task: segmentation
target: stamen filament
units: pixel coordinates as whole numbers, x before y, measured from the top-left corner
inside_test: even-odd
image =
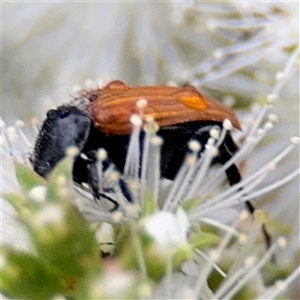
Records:
[[[235,280],[234,282],[227,291],[227,293],[223,293],[225,294],[219,296],[219,299],[230,299],[246,284],[248,280],[252,277],[271,259],[274,254],[274,253],[278,246],[278,243],[274,243],[268,250],[265,254],[257,264],[258,265],[249,268],[243,277],[238,277],[238,280]]]
[[[297,279],[300,275],[300,267],[299,267],[295,269],[292,274],[289,275],[286,279],[281,281],[279,285],[278,282],[274,282],[276,283],[262,295],[258,296],[260,297],[255,299],[257,300],[266,299],[273,299],[276,297],[278,297],[282,291],[287,289],[290,284]]]
[[[163,140],[157,137],[153,137],[150,146],[151,152],[150,150],[151,155],[149,158],[149,162],[147,170],[148,184],[150,191],[152,191],[152,196],[154,201],[157,202],[158,200],[159,191],[160,187],[160,163],[161,155],[160,151]]]
[[[249,184],[262,175],[267,173],[271,171],[270,169],[270,165],[274,165],[275,166],[277,164],[292,151],[295,146],[295,144],[290,144],[282,151],[280,151],[278,155],[273,158],[271,162],[266,163],[264,166],[254,173],[248,176],[240,182],[229,188],[222,193],[215,197],[206,204],[204,204],[205,208],[207,206],[211,206],[223,199],[224,199],[228,200],[230,195],[236,195],[237,190],[243,189],[243,193],[245,193],[245,187],[248,187],[248,183]],[[285,181],[287,180],[282,179],[283,185],[286,181],[287,182],[295,177],[294,172],[288,176],[289,180]],[[245,197],[248,199],[246,195]]]
[[[142,121],[138,115],[133,115],[131,118],[131,122],[133,126],[132,135],[131,133],[128,149],[127,155],[124,168],[124,176],[127,177],[131,178],[135,180],[138,180],[139,176],[140,158],[140,139],[139,141],[141,131]]]
[[[209,151],[212,149],[207,148],[206,149],[202,156],[198,159],[197,167],[197,169],[199,165],[199,169],[198,171],[195,175],[191,186],[187,194],[186,199],[189,199],[194,196],[196,192],[203,180],[208,171],[215,153],[211,153],[215,151]],[[208,146],[211,147],[209,148],[214,147],[215,150],[218,149],[213,146]]]
[[[210,263],[210,262],[201,267],[203,268],[202,269],[195,286],[195,294],[198,296],[200,293],[202,288],[207,281],[208,276],[213,268],[213,264]],[[216,250],[214,250],[214,253],[212,258],[211,256],[211,260],[217,263],[221,257],[221,254],[229,244],[232,237],[232,231],[228,231],[223,238],[220,243]],[[240,217],[235,220],[232,225],[233,228],[237,228],[237,227],[243,219],[241,213]]]
[[[172,185],[172,187],[166,199],[162,208],[163,211],[169,210],[173,202],[178,189],[180,188],[183,180],[184,180],[185,176],[185,175],[188,171],[190,166],[189,165],[187,161],[188,161],[188,157],[186,157],[183,164],[179,170],[176,176]]]
[[[291,173],[290,174],[285,176],[281,179],[261,189],[254,192],[248,194],[244,196],[242,196],[243,201],[248,201],[248,200],[263,196],[265,194],[270,192],[271,191],[276,189],[294,179],[299,173],[300,175],[300,168],[299,168],[297,169],[296,169]]]
[[[227,276],[227,275],[213,260],[208,256],[204,253],[198,249],[196,249],[195,252],[200,256],[204,258],[208,263],[212,264],[215,270],[224,278],[228,277]]]

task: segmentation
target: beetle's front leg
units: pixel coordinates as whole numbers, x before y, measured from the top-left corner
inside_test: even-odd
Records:
[[[87,184],[91,190],[93,196],[96,202],[101,199],[101,197],[113,203],[115,207],[111,210],[116,210],[119,206],[118,202],[113,199],[105,194],[104,193],[100,193],[99,188],[100,184],[100,180],[98,172],[98,162],[96,156],[94,152],[86,153],[82,153],[77,157],[74,163],[73,170],[73,181],[79,184],[87,183]]]
[[[100,181],[98,172],[98,168],[97,159],[92,160],[87,166],[88,170],[88,183],[92,191],[95,201],[99,200],[100,198],[101,197],[113,203],[115,207],[110,211],[115,211],[119,206],[118,202],[113,199],[105,194],[99,192],[99,187]]]

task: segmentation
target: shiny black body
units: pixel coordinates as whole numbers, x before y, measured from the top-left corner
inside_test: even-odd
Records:
[[[188,123],[174,126],[168,126],[160,129],[157,134],[163,138],[163,144],[161,150],[161,177],[173,180],[177,173],[182,163],[185,156],[189,150],[186,144],[192,139],[197,140],[201,145],[203,150],[209,136],[209,131],[213,126],[221,128],[222,124],[215,122],[209,122],[205,121],[201,122]],[[96,154],[95,150],[102,148],[106,149],[108,153],[110,162],[113,162],[119,171],[123,172],[130,136],[128,135],[106,135],[97,129],[91,124],[89,135],[82,150],[90,159]],[[232,139],[231,135],[228,133],[223,144],[220,146],[219,153],[213,163],[225,164],[238,149]],[[73,175],[76,182],[87,182],[88,172],[84,158],[78,157],[74,165]],[[226,172],[229,183],[232,185],[240,181],[241,177],[235,165],[232,165]],[[140,151],[142,153],[144,137],[143,131],[140,136]]]
[[[106,135],[95,128],[88,115],[75,106],[62,106],[54,110],[49,111],[38,136],[34,150],[30,158],[35,171],[43,177],[46,177],[60,160],[65,156],[65,152],[68,147],[73,146],[79,147],[80,155],[75,160],[73,168],[73,179],[78,184],[86,183],[91,189],[95,198],[99,199],[98,189],[99,183],[97,168],[97,160],[96,156],[98,148],[104,148],[108,154],[108,159],[104,164],[104,169],[112,162],[121,173],[124,167],[130,136],[128,135]],[[164,141],[161,151],[161,176],[168,179],[174,179],[188,151],[187,144],[191,139],[197,140],[201,145],[203,150],[209,136],[209,131],[213,126],[222,127],[221,122],[212,122],[204,121],[202,122],[193,122],[163,127],[158,131],[158,135],[162,137]],[[220,147],[218,156],[214,159],[213,163],[225,164],[232,156],[236,152],[237,148],[232,139],[230,133],[227,133],[223,143]],[[226,173],[230,186],[240,181],[241,178],[237,166],[233,165],[227,169]],[[141,152],[143,148],[144,133],[142,132],[140,138]]]

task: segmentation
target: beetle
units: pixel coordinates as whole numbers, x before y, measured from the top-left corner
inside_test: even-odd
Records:
[[[107,196],[99,192],[99,180],[97,168],[97,149],[104,148],[108,154],[108,162],[102,166],[105,170],[111,161],[121,173],[123,172],[132,126],[129,120],[133,114],[139,114],[140,110],[136,104],[139,99],[146,99],[148,104],[143,109],[143,117],[152,117],[159,126],[157,134],[163,138],[164,142],[161,149],[161,177],[173,180],[177,173],[188,151],[187,143],[193,139],[199,141],[203,150],[210,136],[210,131],[213,126],[222,129],[222,124],[225,119],[229,119],[234,127],[238,130],[242,129],[240,123],[234,112],[219,102],[201,93],[193,86],[176,87],[166,86],[139,86],[131,87],[119,80],[114,80],[104,87],[95,90],[82,92],[80,96],[69,103],[47,112],[47,117],[42,126],[37,138],[34,150],[30,157],[34,170],[40,175],[45,178],[65,155],[66,149],[71,146],[77,146],[80,153],[75,159],[73,167],[73,181],[80,185],[87,184],[96,200]],[[213,162],[215,164],[225,164],[238,149],[230,133],[228,131]],[[238,183],[242,178],[236,165],[232,164],[225,172],[230,186]],[[131,201],[130,191],[121,180],[121,188],[126,198]],[[245,203],[252,214],[255,207],[249,202]],[[142,146],[144,136],[144,132],[140,133],[140,141]],[[109,199],[117,206],[116,200]]]
[[[73,179],[78,184],[87,183],[91,189],[95,199],[99,199],[98,189],[99,183],[96,166],[97,162],[96,155],[97,149],[103,148],[107,151],[109,158],[120,172],[123,172],[132,126],[129,118],[134,114],[139,114],[140,110],[136,104],[139,99],[147,99],[147,105],[143,109],[143,117],[152,117],[159,126],[158,135],[162,137],[164,141],[161,151],[161,174],[163,178],[173,180],[179,169],[188,150],[187,146],[188,140],[195,139],[204,147],[210,136],[209,132],[212,127],[222,128],[222,124],[225,119],[229,119],[235,128],[240,130],[241,126],[234,112],[219,102],[201,93],[193,86],[176,87],[166,86],[142,86],[130,87],[119,80],[114,80],[104,87],[90,91],[83,91],[80,96],[69,103],[48,111],[47,116],[39,132],[30,160],[36,173],[46,178],[59,161],[65,156],[66,149],[71,146],[78,147],[80,154],[74,161],[73,172]],[[219,155],[214,159],[214,163],[225,164],[238,149],[229,132],[225,138],[219,149]],[[225,171],[230,185],[236,184],[241,178],[238,168],[233,164]],[[142,131],[140,139],[142,145],[144,133]]]

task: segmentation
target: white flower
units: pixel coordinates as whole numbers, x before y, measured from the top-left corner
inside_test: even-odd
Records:
[[[56,225],[63,224],[64,219],[64,215],[62,210],[61,207],[56,204],[47,204],[43,209],[36,214],[34,220],[33,218],[33,223],[38,227],[43,227],[52,226]]]
[[[87,193],[77,197],[76,202],[90,221],[121,222],[139,218],[141,200],[147,183],[162,211],[156,212],[147,222],[154,240],[165,249],[186,243],[189,224],[203,222],[212,224],[227,234],[238,236],[240,228],[231,222],[237,217],[236,204],[248,200],[258,200],[255,205],[270,213],[272,219],[289,226],[293,232],[288,238],[285,250],[281,251],[279,264],[290,264],[299,247],[299,213],[297,209],[299,200],[299,181],[290,179],[297,176],[299,161],[298,151],[293,150],[298,139],[288,140],[299,132],[299,91],[298,87],[299,73],[294,71],[294,59],[291,64],[287,63],[291,52],[299,46],[299,7],[297,3],[287,2],[266,2],[262,3],[233,1],[220,3],[189,1],[179,3],[174,1],[166,3],[109,3],[4,2],[2,6],[3,46],[2,57],[4,69],[3,80],[3,114],[8,126],[1,122],[2,134],[1,144],[3,191],[17,191],[18,185],[11,158],[26,163],[34,142],[26,136],[36,136],[37,126],[30,130],[21,122],[15,120],[21,117],[27,122],[34,114],[43,119],[46,110],[68,100],[72,86],[81,86],[86,81],[86,88],[100,86],[109,80],[119,78],[134,84],[171,83],[179,84],[187,82],[208,90],[229,104],[241,107],[254,107],[251,112],[240,112],[244,132],[233,134],[241,143],[241,149],[231,162],[247,161],[244,178],[240,185],[229,188],[220,185],[224,169],[209,170],[209,163],[213,155],[217,151],[218,137],[213,133],[215,145],[211,146],[204,167],[193,173],[193,158],[189,159],[183,167],[183,174],[165,187],[161,184],[158,168],[160,146],[162,142],[157,136],[152,136],[150,158],[144,165],[146,171],[140,185],[128,175],[137,174],[136,146],[130,150],[127,158],[128,172],[124,174],[106,174],[105,183],[115,185],[120,209],[112,213],[107,209],[107,203],[95,203]],[[210,272],[205,273],[205,267],[220,270],[218,263],[226,251],[220,247],[211,257],[205,253],[206,266],[202,260],[197,275],[198,281],[190,277],[182,286],[182,298],[212,298],[216,295],[229,297],[234,290],[232,286],[249,283],[245,270],[252,274],[258,271],[259,260],[254,265],[241,263],[224,281],[224,285],[214,294],[206,284]],[[20,230],[16,231],[14,212],[4,203],[2,210],[5,225],[2,238],[15,244],[20,245]],[[259,298],[271,298],[289,290],[291,284],[299,278],[299,268],[286,279],[261,293]],[[124,176],[138,201],[130,205],[124,200],[115,181],[120,176]],[[182,211],[170,212],[194,195],[198,197],[197,209],[187,215]],[[176,276],[166,279],[169,292],[160,293],[165,297],[174,289],[169,285],[179,285]],[[261,98],[269,100],[269,105],[256,107],[250,103],[262,102]],[[113,275],[108,281],[113,292],[115,279]],[[191,180],[198,180],[196,184],[186,193]],[[237,187],[241,187],[249,193],[242,196]],[[274,112],[278,115],[279,125],[274,117]],[[245,250],[244,256],[253,255]],[[88,78],[94,78],[98,82],[91,82]],[[132,136],[133,144],[138,141]],[[238,277],[240,271],[244,278]]]
[[[178,247],[183,246],[187,244],[187,238],[188,230],[190,226],[187,215],[180,206],[176,211],[176,215],[169,212],[160,211],[152,215],[145,220],[144,227],[146,232],[153,238],[156,243],[158,248],[163,252],[171,251]]]
[[[104,298],[117,299],[121,299],[124,295],[129,294],[131,289],[134,288],[135,281],[135,277],[131,274],[123,270],[111,263],[109,267],[108,265],[105,274],[100,278],[94,278],[90,287],[90,295],[95,299]]]
[[[32,188],[29,194],[29,197],[33,200],[37,202],[45,202],[46,200],[46,194],[47,190],[45,186],[37,186],[33,188]]]

